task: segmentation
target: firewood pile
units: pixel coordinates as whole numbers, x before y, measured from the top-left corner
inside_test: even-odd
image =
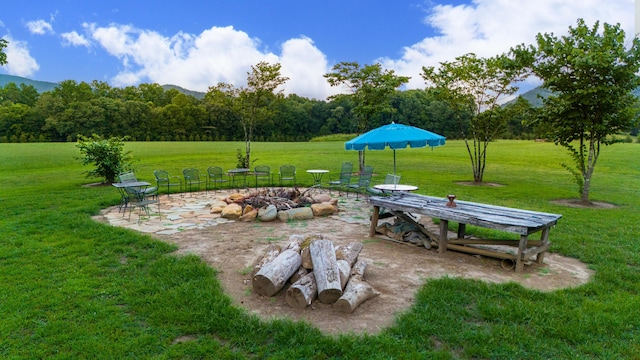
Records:
[[[278,220],[283,221],[312,219],[317,216],[327,216],[339,212],[338,200],[325,193],[311,194],[312,189],[308,189],[302,192],[296,188],[292,189],[274,188],[253,191],[247,194],[239,193],[232,194],[223,200],[222,204],[212,204],[211,213],[220,213],[222,218],[247,222],[258,220],[264,222]]]
[[[335,247],[332,241],[326,239],[321,235],[315,235],[305,238],[300,235],[291,235],[287,246],[283,249],[277,245],[271,245],[265,252],[263,256],[254,267],[252,279],[252,285],[255,292],[264,296],[274,296],[282,290],[289,284],[285,295],[285,299],[288,305],[294,308],[305,308],[317,300],[325,304],[332,304],[334,311],[345,313],[351,313],[361,304],[367,300],[380,295],[365,279],[366,262],[358,259],[362,247],[361,243],[357,242]]]
[[[248,194],[238,198],[234,201],[243,205],[249,205],[254,208],[262,208],[270,205],[274,205],[278,211],[288,210],[294,208],[303,207],[317,202],[306,192],[302,192],[296,188],[273,188],[254,191]]]

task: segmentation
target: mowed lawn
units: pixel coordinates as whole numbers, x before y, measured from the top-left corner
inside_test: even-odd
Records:
[[[551,231],[552,251],[579,259],[596,272],[591,282],[580,287],[549,292],[532,291],[516,284],[496,284],[451,278],[428,280],[417,290],[415,306],[397,316],[396,324],[377,335],[348,334],[328,337],[310,325],[278,319],[266,322],[231,304],[217,280],[217,272],[194,256],[173,256],[175,247],[141,234],[92,221],[91,216],[120,200],[112,186],[82,186],[99,180],[85,177],[75,144],[0,144],[0,358],[15,359],[120,359],[124,358],[233,359],[480,359],[640,359],[640,144],[617,144],[604,148],[592,181],[591,200],[615,204],[616,208],[600,209],[571,208],[556,204],[552,200],[579,197],[571,175],[559,165],[570,161],[565,150],[552,144],[529,141],[497,141],[489,145],[485,181],[505,186],[465,186],[457,183],[473,178],[468,156],[462,141],[448,141],[445,146],[432,149],[406,149],[396,151],[398,173],[402,175],[402,183],[417,185],[420,193],[439,197],[455,193],[459,199],[561,214],[562,218]],[[154,182],[153,169],[164,169],[177,176],[186,167],[206,168],[215,164],[226,169],[235,168],[237,149],[244,149],[244,142],[133,142],[124,147],[134,155],[134,168],[139,178]],[[357,152],[344,150],[343,141],[299,143],[252,143],[253,165],[269,165],[274,172],[282,164],[295,164],[302,186],[313,182],[306,169],[323,168],[331,171],[328,177],[337,178],[342,160],[357,163]],[[374,166],[374,182],[382,182],[385,174],[393,171],[393,151],[366,151],[366,163]]]

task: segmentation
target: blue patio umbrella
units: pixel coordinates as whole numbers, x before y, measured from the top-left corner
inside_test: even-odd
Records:
[[[408,146],[412,148],[420,148],[428,146],[432,147],[444,145],[446,140],[445,137],[423,129],[406,125],[392,123],[374,129],[360,135],[346,142],[345,145],[346,150],[356,150],[361,151],[366,149],[373,150],[384,150],[387,146],[394,151],[394,176],[396,173],[396,159],[395,150],[405,148]]]

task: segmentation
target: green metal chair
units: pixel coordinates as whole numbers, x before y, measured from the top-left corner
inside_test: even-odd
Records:
[[[296,170],[295,166],[291,165],[284,165],[280,167],[279,176],[279,182],[280,186],[282,186],[284,182],[290,181],[295,188],[296,180]]]
[[[329,190],[331,194],[332,188],[338,188],[339,193],[343,190],[348,194],[348,187],[351,181],[352,174],[353,170],[353,164],[350,162],[343,162],[341,168],[340,174],[338,179],[329,181]]]
[[[169,196],[171,192],[171,187],[179,186],[180,193],[182,193],[182,179],[178,176],[171,176],[167,171],[163,170],[155,170],[154,175],[156,179],[157,187],[159,189],[166,186],[167,190],[167,195]]]
[[[392,184],[396,185],[400,183],[401,175],[387,174],[383,183],[384,184]],[[372,187],[370,187],[366,190],[370,193],[376,195],[384,195],[384,193],[382,190],[376,189]]]
[[[259,165],[254,168],[255,179],[256,181],[255,186],[257,190],[258,187],[260,182],[266,183],[267,186],[270,186],[272,183],[272,176],[271,171],[269,166],[263,165]]]
[[[347,187],[355,190],[358,199],[360,193],[367,195],[367,189],[369,188],[373,174],[373,166],[364,166],[361,174],[359,175],[357,183],[351,184]]]
[[[229,182],[228,178],[225,177],[226,175],[224,171],[221,167],[217,166],[211,166],[207,168],[207,182],[206,186],[207,192],[212,184],[213,186],[214,194],[217,190],[219,185]]]
[[[144,181],[145,185],[133,185],[133,183],[139,182],[134,172],[132,171],[117,175],[121,184],[131,183],[133,186],[124,186],[118,187],[121,195],[121,202],[118,208],[123,209],[123,217],[128,207],[129,209],[129,220],[131,217],[132,208],[137,207],[149,214],[149,210],[148,205],[155,203],[159,206],[158,193],[158,188],[156,187],[146,186],[149,184]],[[158,215],[160,212],[160,207],[158,210]]]
[[[183,170],[183,174],[185,182],[185,189],[186,187],[190,193],[196,185],[199,192],[200,189],[200,184],[205,183],[206,187],[206,179],[204,180],[201,179],[199,170],[195,168],[187,168]]]

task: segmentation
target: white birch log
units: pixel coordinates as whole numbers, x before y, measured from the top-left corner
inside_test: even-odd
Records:
[[[259,294],[265,296],[273,296],[281,289],[289,278],[297,271],[301,264],[301,257],[299,253],[290,249],[282,252],[272,261],[265,265],[254,275],[252,283],[254,291]]]
[[[351,271],[351,268],[349,264],[346,260],[337,260],[338,267],[340,274],[341,289],[344,289],[349,280]]]
[[[313,264],[314,273],[317,285],[318,293],[318,298],[322,303],[329,304],[334,303],[342,294],[342,288],[340,280],[340,273],[335,255],[335,250],[332,242],[324,239],[314,241],[310,245],[310,252]]]
[[[303,309],[310,305],[317,296],[317,285],[315,279],[314,273],[311,272],[302,277],[288,288],[285,297],[285,299],[288,305],[293,308]]]
[[[322,235],[317,234],[315,235],[311,235],[304,239],[301,246],[302,266],[309,270],[313,270],[313,265],[311,257],[309,248],[311,243],[319,239],[323,239]]]
[[[339,260],[345,260],[348,262],[350,267],[353,267],[356,262],[361,251],[363,247],[363,244],[359,242],[353,242],[347,245],[336,246],[336,258]]]
[[[303,240],[304,242],[304,237],[300,235],[294,234],[289,237],[289,242],[285,250],[288,249],[298,252],[300,252],[301,247]]]
[[[294,283],[301,279],[301,278],[309,273],[309,270],[301,266],[291,277],[289,280],[289,282],[293,284]]]
[[[282,250],[280,246],[275,244],[270,244],[267,248],[261,259],[257,262],[252,271],[252,277],[266,264],[270,262],[278,256]]]
[[[334,311],[345,313],[352,313],[360,304],[381,294],[373,289],[364,279],[364,271],[366,267],[366,262],[362,261],[358,261],[354,266],[351,272],[351,277],[346,287],[342,296],[334,303],[333,307]]]

